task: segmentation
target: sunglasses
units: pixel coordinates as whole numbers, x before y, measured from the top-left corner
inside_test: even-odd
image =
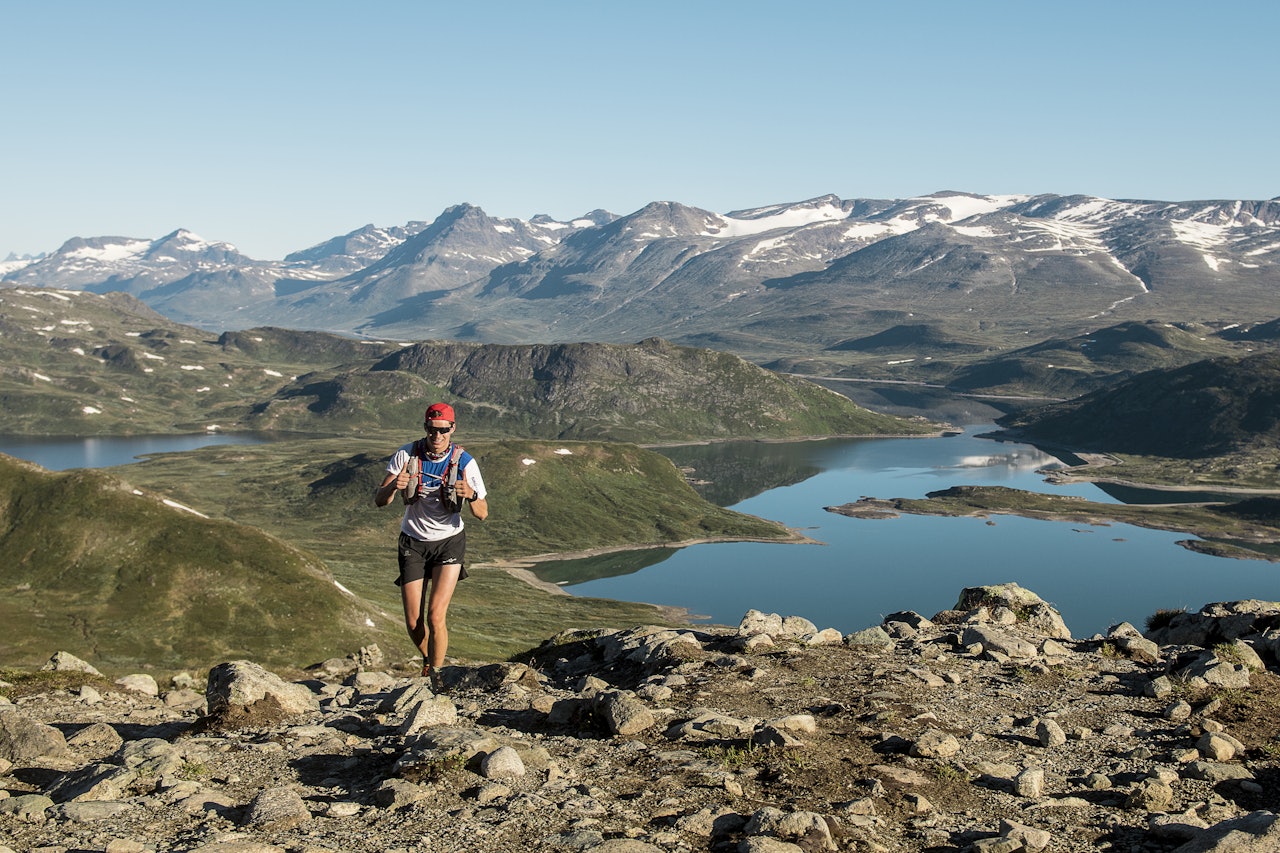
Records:
[[[425,430],[428,435],[443,434],[447,434],[453,430],[453,426],[451,425],[447,427],[438,427],[429,425],[425,425]]]

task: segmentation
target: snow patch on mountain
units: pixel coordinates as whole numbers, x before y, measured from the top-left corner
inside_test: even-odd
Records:
[[[1230,235],[1230,230],[1229,226],[1194,220],[1174,220],[1171,225],[1175,238],[1181,242],[1198,249],[1207,249],[1221,247],[1228,243]]]
[[[1100,226],[1060,218],[1050,219],[1025,218],[1017,221],[1018,241],[1044,240],[1041,244],[1022,247],[1024,251],[1039,252],[1059,252],[1074,250],[1110,254],[1101,238],[1101,230]]]
[[[998,195],[984,196],[961,194],[957,195],[935,195],[923,197],[919,201],[942,205],[950,211],[951,215],[948,221],[957,222],[976,216],[992,213],[1029,200],[1030,196],[1022,195]]]
[[[993,228],[989,226],[970,226],[952,225],[951,227],[955,232],[965,236],[982,239],[993,238],[997,235]]]
[[[120,242],[112,242],[101,245],[84,245],[60,253],[63,258],[69,260],[90,260],[102,263],[113,263],[136,258],[146,253],[152,245],[152,241],[131,239]]]
[[[38,261],[44,257],[43,253],[35,256],[29,255],[25,255],[19,256],[11,252],[4,260],[0,261],[0,278],[10,273],[15,272]]]
[[[846,241],[861,241],[872,242],[892,236],[904,234],[918,229],[919,222],[902,219],[894,219],[886,222],[862,221],[852,222],[843,232],[842,239]]]
[[[1214,272],[1221,271],[1222,266],[1230,261],[1210,252],[1215,249],[1224,248],[1230,244],[1230,226],[1203,221],[1187,220],[1175,220],[1171,225],[1175,238],[1186,245],[1201,250],[1201,257],[1208,268]]]
[[[736,238],[750,236],[777,229],[793,229],[817,223],[846,219],[849,214],[839,206],[832,203],[813,207],[788,207],[780,209],[775,214],[749,219],[740,219],[722,215],[716,215],[702,235],[723,238]]]

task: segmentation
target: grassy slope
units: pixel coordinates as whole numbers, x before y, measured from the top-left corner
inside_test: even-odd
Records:
[[[248,526],[199,516],[165,504],[157,494],[140,494],[110,473],[79,470],[56,474],[0,454],[0,508],[5,523],[0,533],[0,580],[5,591],[0,606],[0,658],[9,663],[39,663],[58,650],[66,650],[106,666],[149,665],[172,668],[212,665],[222,660],[247,656],[270,663],[312,662],[351,651],[368,642],[384,641],[394,624],[366,604],[340,592],[317,556]]]

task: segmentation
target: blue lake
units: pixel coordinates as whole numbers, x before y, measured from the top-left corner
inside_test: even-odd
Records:
[[[1280,567],[1266,561],[1225,559],[1196,553],[1175,544],[1192,536],[1119,524],[1094,526],[1002,516],[986,519],[913,516],[879,520],[855,519],[823,510],[862,497],[917,497],[954,485],[998,485],[1114,503],[1116,499],[1095,485],[1052,486],[1035,470],[1058,462],[1031,447],[976,438],[991,426],[971,426],[963,435],[945,438],[840,440],[783,444],[748,443],[664,450],[697,481],[703,469],[699,454],[717,454],[706,466],[715,470],[736,453],[750,457],[742,468],[769,467],[771,454],[786,454],[803,479],[728,503],[735,510],[779,521],[824,544],[814,545],[743,543],[708,544],[540,564],[535,571],[573,594],[677,606],[717,624],[736,625],[748,609],[802,616],[845,633],[878,624],[889,613],[911,609],[927,616],[954,606],[963,587],[1014,581],[1058,607],[1074,636],[1089,636],[1123,620],[1141,626],[1158,608],[1199,608],[1207,602],[1252,598],[1280,600]]]
[[[166,452],[179,452],[217,444],[245,444],[260,443],[271,440],[269,436],[246,434],[201,433],[184,435],[114,436],[79,438],[0,435],[0,452],[33,462],[51,471],[79,468],[101,468],[133,463],[146,454]]]

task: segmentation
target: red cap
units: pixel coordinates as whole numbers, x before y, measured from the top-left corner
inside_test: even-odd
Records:
[[[423,421],[440,420],[446,420],[453,424],[456,421],[454,409],[449,405],[445,403],[434,403],[427,408]]]

